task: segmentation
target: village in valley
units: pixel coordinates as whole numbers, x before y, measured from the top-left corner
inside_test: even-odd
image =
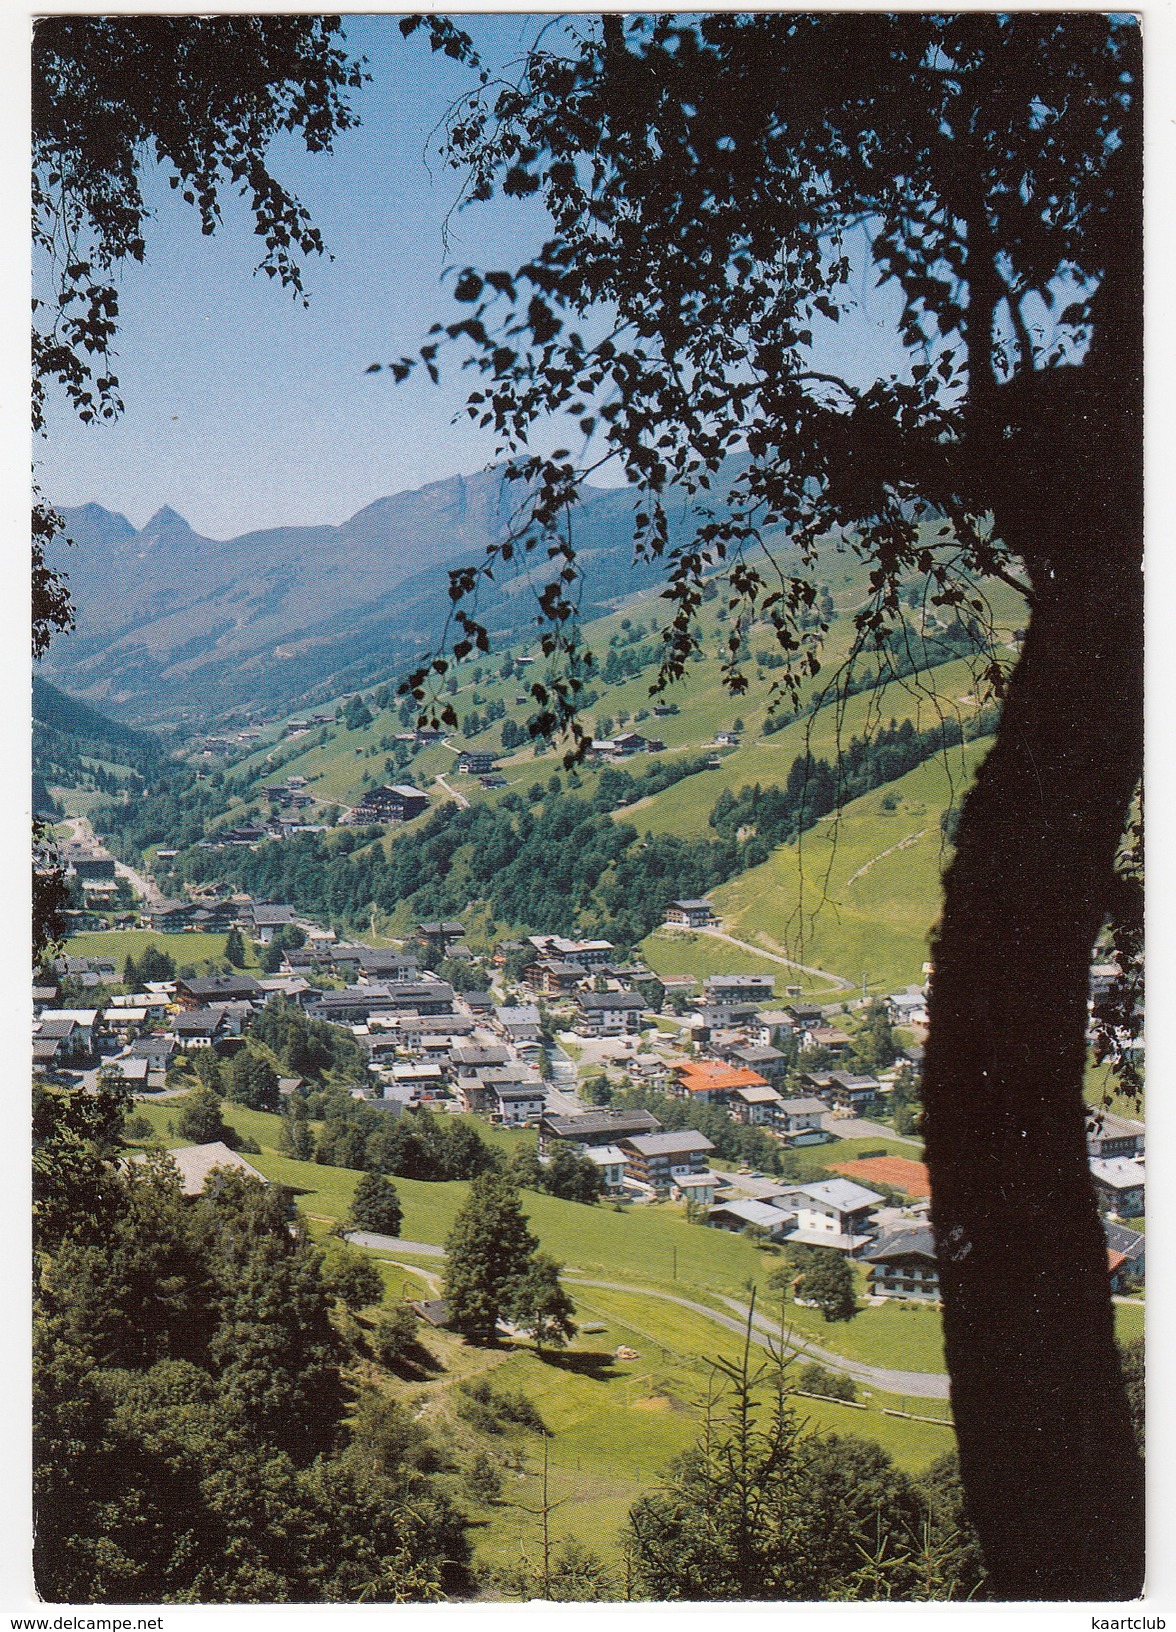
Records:
[[[950,1449],[951,1421],[940,1345],[937,1267],[919,1130],[919,1068],[927,1025],[926,980],[873,992],[732,936],[707,896],[673,897],[643,945],[621,949],[580,920],[565,933],[486,934],[486,915],[415,921],[401,934],[355,935],[280,900],[260,899],[212,876],[219,857],[265,854],[334,827],[392,843],[430,808],[430,794],[406,782],[374,788],[327,824],[302,775],[264,783],[269,820],[221,818],[202,841],[202,882],[177,884],[176,850],[156,846],[153,865],[176,894],[111,855],[83,817],[70,819],[61,850],[70,898],[67,949],[40,969],[34,991],[34,1065],[43,1082],[119,1092],[132,1161],[165,1147],[189,1198],[213,1193],[227,1171],[287,1188],[315,1238],[372,1259],[381,1277],[361,1297],[397,1311],[402,1344],[390,1365],[435,1422],[473,1385],[445,1255],[460,1204],[489,1166],[511,1176],[542,1247],[556,1251],[565,1303],[545,1325],[504,1306],[478,1370],[534,1383],[532,1345],[545,1364],[539,1406],[554,1422],[541,1474],[562,1492],[554,1534],[570,1546],[623,1508],[690,1439],[706,1354],[739,1335],[787,1358],[795,1397],[819,1426],[871,1436],[914,1472]],[[1089,1165],[1104,1217],[1108,1274],[1128,1336],[1140,1328],[1145,1271],[1143,1122],[1092,1103],[1088,1132]],[[496,1480],[510,1468],[535,1497],[540,1465],[516,1449],[499,1458],[477,1451],[492,1515],[481,1548],[491,1566],[529,1553],[537,1508],[501,1503]],[[496,754],[463,752],[433,799],[495,796],[505,784]],[[447,1168],[412,1157],[414,1128],[426,1143],[465,1124],[474,1158]],[[356,1197],[366,1173],[386,1173],[400,1196],[391,1215],[365,1214]],[[626,741],[595,739],[584,770],[600,774],[648,747],[631,732]],[[616,1463],[613,1425],[591,1449],[594,1425],[639,1421],[633,1467]],[[1091,1010],[1117,971],[1098,965],[1092,975]],[[561,1349],[585,1371],[551,1372],[550,1357]],[[425,731],[415,751],[450,747],[441,731]],[[275,740],[304,737],[317,722],[298,720]],[[688,955],[698,973],[668,973]],[[235,752],[258,752],[250,731]]]
[[[471,954],[461,922],[423,922],[401,946],[373,949],[299,917],[291,905],[227,896],[212,905],[165,900],[143,906],[140,925],[165,937],[150,944],[162,954],[187,929],[247,936],[260,949],[282,947],[275,973],[230,973],[143,982],[143,990],[120,990],[125,973],[112,958],[63,956],[52,961],[52,982],[34,987],[34,1066],[51,1076],[117,1079],[150,1103],[163,1104],[185,1091],[168,1085],[207,1049],[230,1061],[246,1044],[254,1016],[270,1002],[291,1004],[308,1018],[347,1028],[363,1068],[349,1095],[392,1116],[421,1109],[444,1114],[474,1113],[501,1129],[535,1129],[541,1163],[553,1141],[571,1145],[597,1169],[600,1196],[636,1205],[670,1201],[688,1209],[691,1220],[765,1240],[834,1250],[867,1266],[866,1296],[936,1300],[937,1284],[919,1139],[896,1128],[895,1107],[917,1102],[912,1085],[928,1016],[921,988],[822,1006],[766,975],[658,976],[642,963],[617,963],[611,942],[549,934],[499,942],[487,957]],[[1092,1175],[1104,1214],[1111,1282],[1119,1290],[1141,1287],[1144,1268],[1144,1123],[1100,1109],[1093,1112],[1087,1141]],[[689,1124],[668,1131],[648,1109],[610,1109],[612,1093],[641,1085],[686,1107],[712,1107],[738,1127],[760,1130],[778,1151],[818,1152],[829,1177],[801,1186],[719,1159],[714,1141]],[[69,871],[90,887],[115,884],[115,860],[95,842],[66,850]],[[665,930],[718,930],[719,923],[705,898],[670,902]],[[433,971],[449,959],[486,976],[459,991]],[[297,1077],[277,1079],[278,1104],[288,1108],[309,1086]],[[863,1031],[875,1047],[880,1022],[882,1064],[863,1069]],[[60,1007],[58,980],[87,1006]],[[1095,967],[1093,993],[1115,972]]]
[[[741,13],[48,15],[32,28],[33,188],[32,827],[32,1538],[20,1590],[46,1604],[435,1604],[447,1601],[1124,1602],[1144,1592],[1146,1210],[1143,867],[1142,40],[1129,13]]]

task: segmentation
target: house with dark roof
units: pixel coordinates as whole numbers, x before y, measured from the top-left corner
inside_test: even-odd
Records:
[[[176,1051],[176,1042],[174,1036],[159,1034],[153,1034],[133,1040],[126,1050],[127,1057],[142,1058],[148,1061],[151,1071],[166,1070]]]
[[[529,984],[540,990],[546,995],[560,995],[571,991],[588,978],[588,970],[584,965],[553,958],[539,958],[525,969],[525,978]]]
[[[666,909],[665,924],[670,927],[695,929],[708,927],[716,924],[718,920],[710,903],[702,898],[685,898],[672,901]]]
[[[662,1194],[668,1192],[679,1175],[701,1172],[707,1165],[707,1159],[715,1147],[706,1136],[694,1129],[679,1129],[643,1135],[628,1135],[615,1141],[625,1153],[627,1177]]]
[[[347,824],[360,826],[404,823],[413,819],[428,809],[429,797],[427,793],[410,785],[387,785],[368,791],[345,820]]]
[[[207,1008],[191,1009],[180,1012],[173,1018],[171,1035],[178,1047],[185,1051],[202,1047],[210,1047],[214,1042],[233,1034],[222,1005]]]
[[[295,919],[294,907],[286,903],[254,902],[242,915],[245,927],[254,939],[265,945],[269,945],[279,930],[293,926]]]
[[[578,1016],[573,1029],[582,1036],[614,1036],[639,1033],[646,1000],[637,992],[609,992],[579,992],[576,999]]]
[[[416,931],[418,939],[427,942],[437,941],[443,943],[447,943],[452,940],[464,938],[465,934],[464,927],[460,922],[452,920],[421,922]]]
[[[650,1134],[661,1130],[661,1122],[651,1112],[641,1109],[619,1111],[599,1110],[576,1116],[566,1116],[547,1112],[541,1117],[539,1129],[539,1152],[542,1156],[552,1139],[570,1142],[585,1149],[606,1144],[620,1144],[626,1136]]]
[[[929,1224],[918,1220],[892,1226],[862,1253],[863,1260],[869,1264],[869,1296],[908,1299],[930,1302],[938,1301],[940,1294],[937,1262],[933,1232]]]
[[[1104,1111],[1090,1111],[1087,1122],[1087,1151],[1089,1157],[1106,1160],[1117,1158],[1135,1158],[1143,1155],[1145,1147],[1145,1124]]]
[[[480,776],[490,774],[494,769],[498,757],[491,751],[466,748],[459,753],[457,767],[460,772]]]
[[[240,973],[198,977],[177,978],[175,985],[176,1000],[183,1008],[196,1009],[220,1002],[264,1002],[266,995],[259,981],[252,976]]]
[[[746,1000],[703,1000],[698,1015],[701,1024],[709,1029],[734,1028],[745,1031],[753,1025],[758,1011],[755,1003]]]
[[[494,1083],[493,1088],[496,1116],[505,1124],[518,1125],[538,1118],[543,1112],[545,1100],[545,1088],[541,1079],[528,1083]]]
[[[860,1076],[844,1071],[802,1073],[800,1080],[824,1100],[827,1108],[845,1108],[856,1112],[871,1108],[882,1086],[874,1076]]]
[[[34,1069],[40,1071],[51,1071],[60,1066],[68,1064],[70,1057],[68,1053],[69,1038],[57,1036],[40,1036],[34,1035],[32,1043],[32,1056]]]
[[[1145,1238],[1143,1234],[1127,1226],[1104,1218],[1103,1225],[1108,1255],[1108,1269],[1112,1291],[1122,1293],[1142,1286],[1145,1276]]]
[[[754,1043],[730,1043],[715,1051],[733,1067],[753,1070],[773,1084],[779,1081],[787,1074],[787,1057],[775,1047]]]
[[[419,962],[415,956],[390,948],[370,949],[365,947],[357,949],[356,966],[365,978],[372,981],[397,983],[417,981],[421,972]]]
[[[141,916],[147,928],[163,933],[181,933],[192,921],[196,908],[196,903],[177,900],[162,900],[153,904],[145,904],[140,908]]]

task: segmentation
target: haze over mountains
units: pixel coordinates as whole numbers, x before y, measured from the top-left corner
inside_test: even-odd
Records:
[[[203,537],[166,506],[137,531],[125,516],[92,504],[62,510],[72,547],[57,545],[52,563],[67,574],[76,609],[77,630],[56,640],[42,671],[68,690],[128,720],[208,718],[245,706],[267,709],[313,701],[396,674],[438,638],[448,603],[445,574],[453,566],[477,561],[486,547],[506,534],[522,490],[493,469],[379,499],[341,524],[266,529],[222,541]],[[594,616],[619,597],[657,581],[658,566],[632,563],[632,493],[586,488],[573,520],[574,537],[586,572],[583,612]],[[492,587],[481,608],[490,628],[506,638],[525,638],[534,610],[524,574]],[[676,519],[679,532],[689,524],[684,503]],[[541,584],[543,561],[531,562]]]

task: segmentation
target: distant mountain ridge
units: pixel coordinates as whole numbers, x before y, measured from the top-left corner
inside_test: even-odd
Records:
[[[448,604],[446,574],[455,565],[478,562],[488,545],[505,537],[523,493],[497,469],[448,479],[374,501],[340,524],[265,528],[223,541],[205,538],[166,505],[139,530],[123,515],[93,503],[61,511],[74,547],[56,546],[51,563],[67,575],[77,614],[77,629],[56,640],[42,669],[67,690],[123,718],[147,723],[180,716],[209,717],[239,708],[288,706],[388,677],[437,640]],[[658,564],[632,564],[632,492],[586,489],[573,526],[586,574],[583,613],[593,616],[618,597],[657,581]],[[518,577],[491,587],[482,604],[491,626],[523,639],[533,611]],[[689,526],[682,504],[677,531]]]

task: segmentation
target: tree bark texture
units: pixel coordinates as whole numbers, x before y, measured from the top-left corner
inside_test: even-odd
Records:
[[[1026,640],[1006,697],[998,737],[962,810],[935,947],[924,1083],[927,1152],[942,1289],[946,1348],[964,1484],[996,1597],[1014,1600],[1120,1600],[1143,1590],[1143,1469],[1134,1444],[1114,1338],[1106,1248],[1088,1167],[1083,1096],[1090,955],[1107,910],[1114,860],[1142,768],[1142,479],[1136,349],[1126,345],[1111,366],[1057,370],[1030,381],[1015,435],[1004,438],[1006,467],[992,472],[998,530],[1025,561],[1035,597]]]

